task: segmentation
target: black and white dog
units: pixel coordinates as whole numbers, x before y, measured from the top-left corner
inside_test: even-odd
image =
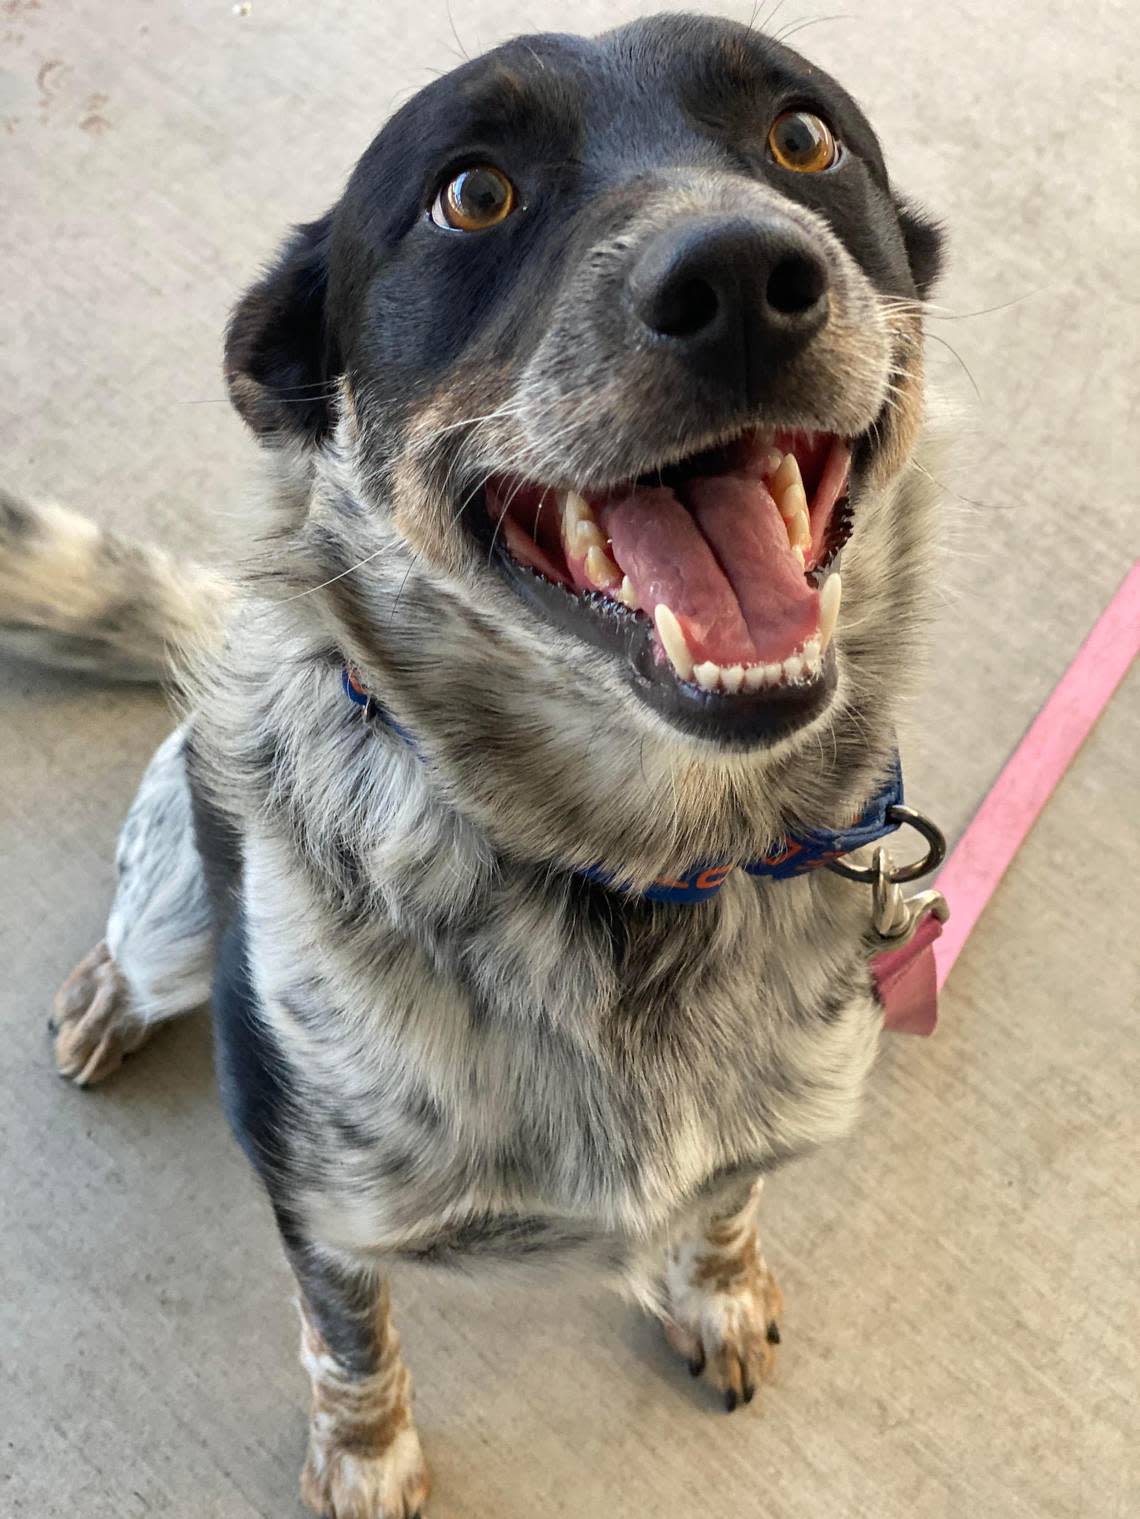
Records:
[[[882,1023],[867,970],[867,896],[832,873],[735,870],[861,814],[891,768],[895,717],[914,674],[934,522],[927,477],[915,458],[923,422],[922,305],[940,260],[938,231],[893,193],[873,130],[844,90],[789,49],[738,24],[674,15],[597,37],[527,36],[460,67],[405,104],[369,147],[332,212],[298,231],[234,313],[225,354],[232,401],[265,446],[274,488],[256,562],[232,584],[101,532],[70,513],[0,499],[0,607],[8,646],[133,677],[155,675],[171,642],[195,641],[185,724],[156,754],[125,827],[108,936],[64,985],[55,1013],[58,1067],[81,1083],[103,1077],[160,1022],[214,996],[220,1076],[231,1122],[269,1191],[299,1288],[313,1408],[304,1497],[335,1519],[405,1519],[429,1491],[384,1279],[389,1260],[589,1252],[660,1316],[675,1347],[735,1405],[750,1400],[778,1342],[779,1293],[757,1242],[758,1176],[850,1126]]]

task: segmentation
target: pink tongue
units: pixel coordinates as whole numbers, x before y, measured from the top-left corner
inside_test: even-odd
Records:
[[[753,662],[756,657],[749,631],[734,593],[691,514],[668,488],[644,489],[623,500],[603,505],[599,513],[602,527],[612,541],[616,559],[632,583],[640,608],[652,618],[656,606],[664,601],[678,617],[695,661],[713,660],[719,663]]]
[[[760,660],[779,663],[800,648],[818,630],[818,592],[806,581],[803,569],[790,549],[787,531],[774,501],[763,484],[740,474],[698,479],[685,489],[691,510],[723,568],[738,601]]]
[[[615,556],[634,587],[640,608],[652,617],[655,607],[664,601],[679,619],[695,663],[710,660],[723,666],[785,660],[813,635],[818,625],[818,593],[809,585],[789,547],[786,530],[771,496],[761,482],[737,473],[694,480],[682,487],[688,504],[684,506],[668,488],[639,490],[625,499],[604,503],[597,509],[603,529],[612,540]]]

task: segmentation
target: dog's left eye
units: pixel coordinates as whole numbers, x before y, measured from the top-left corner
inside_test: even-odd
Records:
[[[802,173],[819,173],[833,166],[839,155],[838,143],[827,124],[820,116],[805,110],[796,110],[782,113],[772,125],[768,137],[769,149],[777,164],[786,169]]]
[[[431,209],[431,219],[436,225],[446,228],[474,232],[494,226],[505,219],[516,206],[516,193],[513,184],[501,171],[491,165],[482,164],[461,169],[439,190]]]

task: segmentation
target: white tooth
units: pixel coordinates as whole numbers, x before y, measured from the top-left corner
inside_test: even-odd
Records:
[[[797,460],[794,454],[789,453],[784,456],[779,468],[769,483],[769,489],[785,522],[795,525],[794,530],[790,527],[789,536],[793,544],[802,543],[805,547],[810,541],[810,523],[806,494]],[[806,527],[800,524],[801,517],[805,519]]]
[[[766,451],[760,465],[761,476],[771,482],[773,477],[779,469],[784,457],[778,449],[773,448]]]
[[[576,524],[574,534],[574,546],[577,552],[584,555],[592,548],[604,550],[606,541],[604,536],[595,521],[592,519],[580,521]]]
[[[583,558],[593,546],[604,550],[606,541],[598,526],[589,502],[576,491],[570,490],[565,493],[562,511],[562,525],[563,539],[568,552]]]
[[[818,664],[821,656],[821,646],[818,639],[811,639],[805,643],[801,651],[802,656],[808,664]]]
[[[654,612],[654,620],[657,632],[665,652],[676,672],[684,680],[691,680],[693,673],[693,660],[678,620],[666,603],[656,605]]]
[[[783,456],[769,483],[771,492],[778,502],[785,491],[795,484],[799,484],[802,490],[802,479],[797,460],[794,454],[788,453]]]
[[[782,517],[788,522],[794,521],[801,515],[808,516],[808,504],[803,484],[797,480],[780,495],[773,495]]]
[[[693,676],[702,689],[709,691],[716,690],[720,684],[721,668],[713,662],[709,661],[696,665],[693,671]]]
[[[785,519],[790,543],[793,548],[799,548],[806,551],[811,543],[811,536],[810,519],[806,511],[799,511],[792,519]]]
[[[841,597],[841,577],[837,572],[831,574],[824,584],[820,594],[820,610],[819,643],[821,655],[826,653],[837,623]]]
[[[585,563],[586,576],[595,587],[600,590],[606,589],[614,585],[620,577],[620,570],[603,548],[591,546],[586,556]]]
[[[745,671],[745,685],[747,690],[756,690],[777,684],[782,677],[783,667],[779,664],[761,664],[749,666]]]
[[[636,609],[638,604],[637,597],[632,584],[628,576],[623,576],[620,586],[615,593],[616,598],[629,609]]]
[[[721,678],[724,689],[728,692],[735,693],[741,689],[744,677],[744,667],[740,664],[721,669]]]
[[[790,682],[798,681],[804,673],[804,660],[798,655],[793,655],[783,662],[783,675]]]
[[[563,505],[563,523],[568,531],[572,531],[579,522],[593,520],[593,514],[588,502],[577,492],[570,490],[565,493]]]
[[[804,550],[799,544],[794,544],[791,550],[799,565],[801,571],[806,571],[806,558]]]

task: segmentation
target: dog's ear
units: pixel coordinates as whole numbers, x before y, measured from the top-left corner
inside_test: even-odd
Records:
[[[942,272],[945,242],[944,229],[938,221],[913,203],[896,197],[895,205],[914,283],[920,297],[927,297]]]
[[[252,430],[267,441],[317,442],[329,428],[337,362],[326,319],[332,212],[319,220],[297,228],[266,275],[246,293],[231,316],[225,339],[225,377],[232,404]]]

